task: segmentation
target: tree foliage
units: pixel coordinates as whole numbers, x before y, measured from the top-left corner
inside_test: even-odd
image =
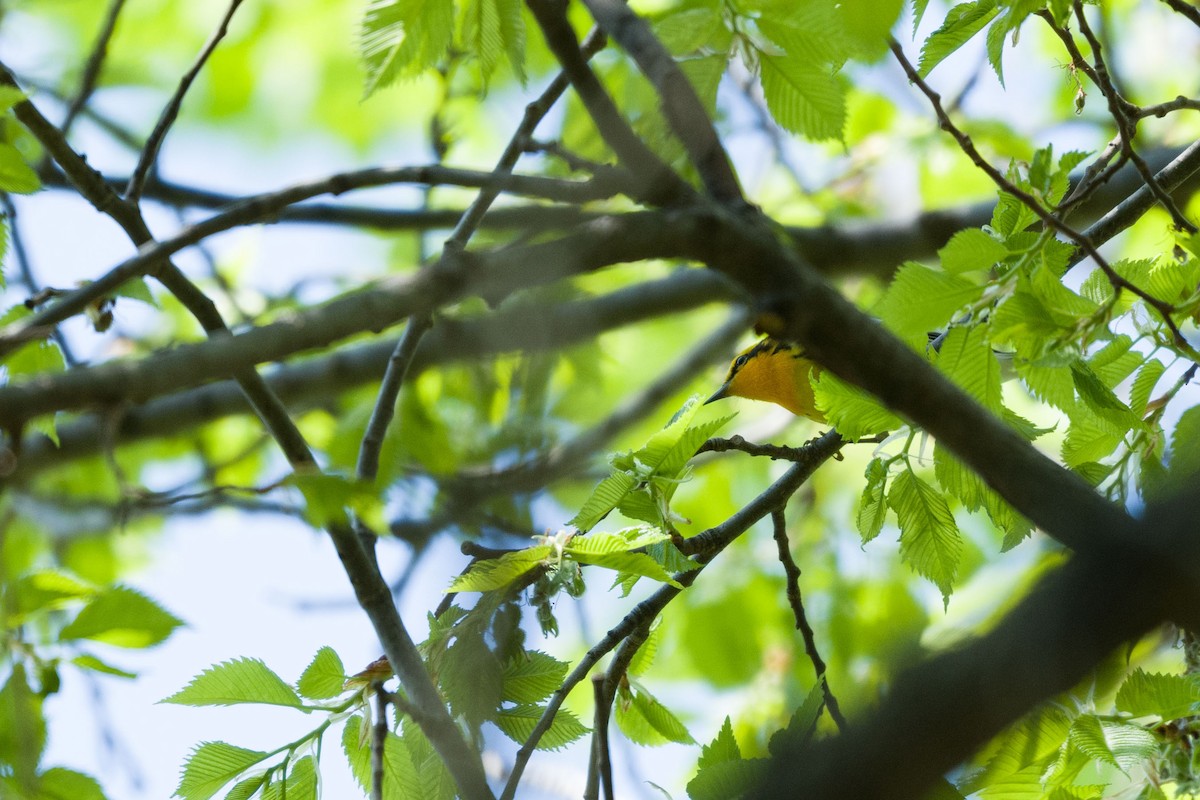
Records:
[[[326,535],[386,656],[359,669],[323,641],[293,684],[256,652],[193,668],[194,679],[161,702],[189,706],[277,705],[295,717],[295,736],[267,750],[242,746],[237,729],[184,753],[176,795],[186,800],[317,797],[328,758],[342,758],[365,795],[381,798],[515,798],[532,762],[577,756],[586,762],[585,798],[614,797],[614,736],[644,747],[679,746],[689,774],[645,774],[669,795],[704,800],[793,794],[800,797],[1183,797],[1200,791],[1193,750],[1200,716],[1199,565],[1193,534],[1200,409],[1190,385],[1199,366],[1200,254],[1192,176],[1200,167],[1194,99],[1200,13],[1186,2],[782,0],[525,0],[372,0],[368,3],[90,4],[77,1],[6,8],[0,31],[42,30],[0,61],[0,299],[0,795],[25,799],[110,797],[97,778],[44,757],[63,682],[139,680],[108,654],[158,646],[186,622],[135,586],[143,548],[177,516],[235,508],[285,517]],[[700,401],[748,329],[798,343],[820,367],[812,386],[829,432],[743,406],[740,418]],[[395,549],[419,557],[440,539],[458,538],[469,562],[434,564],[445,596],[420,598],[426,619],[405,618],[378,554]],[[283,227],[342,260],[312,277],[255,247]],[[577,605],[607,591],[607,631],[578,647]],[[70,277],[40,259],[62,237],[90,261]],[[255,194],[230,177],[259,161],[286,177]],[[117,245],[81,225],[99,216],[122,237]],[[487,752],[500,753],[502,776],[484,771]],[[310,140],[328,162],[305,162]],[[70,199],[46,216],[45,198]]]

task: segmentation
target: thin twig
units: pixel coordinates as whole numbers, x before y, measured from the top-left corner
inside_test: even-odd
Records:
[[[814,631],[808,621],[799,584],[801,573],[792,556],[786,529],[786,521],[783,505],[771,511],[774,537],[777,547],[779,560],[784,568],[787,585],[787,597],[796,621],[796,628],[801,631],[806,652],[813,665],[817,679],[821,683],[825,706],[840,731],[846,729],[847,722],[840,709],[839,704],[829,684],[826,665],[817,648]]]
[[[99,34],[85,64],[77,92],[71,100],[60,127],[64,137],[68,136],[77,117],[87,104],[95,90],[104,61],[107,56],[109,44],[114,34],[118,18],[126,0],[111,0]]]
[[[1073,9],[1081,32],[1091,47],[1095,66],[1094,77],[1106,99],[1110,113],[1117,125],[1121,136],[1123,152],[1136,167],[1143,180],[1170,215],[1176,227],[1193,234],[1197,229],[1178,208],[1168,193],[1159,185],[1145,161],[1135,150],[1133,145],[1137,126],[1136,107],[1122,96],[1117,87],[1105,61],[1101,42],[1092,30],[1087,20],[1081,0],[1074,0]]]
[[[510,139],[493,170],[494,175],[510,174],[527,146],[537,126],[569,86],[570,82],[565,72],[560,72],[551,82],[539,97],[527,105],[521,122]],[[445,244],[446,248],[464,248],[499,195],[499,191],[492,187],[484,187],[463,214]],[[580,55],[585,63],[606,45],[606,37],[596,29],[587,36],[580,49]]]
[[[764,456],[774,460],[800,461],[806,457],[803,448],[798,448],[780,445],[766,444],[760,444],[748,441],[739,435],[726,438],[711,438],[702,444],[697,453],[739,451],[754,456]]]
[[[356,471],[359,478],[371,482],[375,481],[378,471],[380,453],[388,427],[394,415],[398,395],[422,335],[432,324],[428,315],[418,315],[410,318],[404,333],[395,347],[384,374],[376,402],[362,439],[357,461]]]
[[[125,200],[135,205],[139,203],[148,176],[155,163],[165,137],[176,119],[185,95],[219,43],[224,38],[233,15],[243,0],[232,0],[216,30],[205,45],[189,70],[183,75],[178,86],[162,112],[156,125],[146,142],[124,193]]]
[[[427,313],[411,316],[405,330],[388,362],[375,403],[361,442],[355,471],[359,479],[374,484],[377,478],[380,455],[388,428],[394,416],[396,403],[404,380],[423,334],[431,326],[431,318]],[[356,525],[364,547],[371,554],[375,552],[376,535],[359,520]]]
[[[1200,111],[1200,100],[1186,97],[1181,95],[1172,100],[1153,105],[1138,107],[1137,116],[1141,118],[1151,117],[1162,118],[1168,114],[1180,110],[1195,110]]]

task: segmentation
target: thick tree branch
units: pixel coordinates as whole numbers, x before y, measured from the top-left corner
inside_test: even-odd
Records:
[[[989,224],[996,203],[986,202],[920,213],[914,217],[892,221],[849,222],[812,227],[789,227],[785,229],[803,258],[824,274],[835,275],[871,274],[887,278],[902,261],[929,259],[958,231]],[[393,209],[369,206],[302,202],[285,207],[270,215],[272,222],[362,227],[381,230],[428,230],[454,227],[464,214],[464,209]],[[572,207],[542,205],[493,208],[482,220],[479,227],[494,229],[517,228],[530,233],[565,228],[609,214]],[[1134,167],[1129,163],[1104,180],[1097,180],[1094,191],[1074,209],[1074,215],[1085,224],[1112,212],[1114,206],[1144,186]],[[244,201],[242,197],[154,179],[146,185],[145,198],[172,206],[217,209]],[[1169,182],[1164,174],[1157,174],[1158,183],[1170,191],[1192,192],[1196,185],[1194,165]],[[1174,147],[1149,150],[1143,156],[1154,170],[1161,170],[1182,152]],[[60,171],[42,171],[43,182],[50,188],[69,186]],[[105,179],[112,188],[122,188],[129,179],[119,177]],[[1141,214],[1121,214],[1125,228]],[[1101,236],[1088,232],[1089,238],[1099,244],[1116,233]],[[1076,172],[1072,185],[1087,179],[1086,171]]]
[[[683,270],[666,279],[637,285],[596,298],[547,307],[516,304],[483,318],[462,320],[442,318],[424,338],[410,368],[413,375],[447,361],[484,358],[507,352],[542,352],[587,340],[604,331],[648,319],[692,309],[713,301],[733,299],[734,295],[726,281],[709,271]],[[394,341],[382,341],[348,348],[334,354],[280,367],[264,375],[273,390],[290,406],[299,410],[323,404],[343,391],[377,380],[394,350]],[[168,389],[176,394],[152,400],[144,406],[129,408],[129,399],[118,401],[124,409],[114,434],[118,443],[173,434],[222,417],[250,412],[236,385],[226,382],[181,392],[179,385]],[[92,416],[59,425],[59,447],[40,435],[28,437],[23,443],[11,482],[21,483],[45,468],[97,453],[102,443],[100,418]],[[37,384],[47,397],[60,396],[66,391],[59,374]],[[143,360],[129,375],[129,387],[138,386],[154,372]],[[94,398],[81,404],[86,406],[107,403],[90,387],[86,391]],[[6,387],[0,387],[0,408],[7,402]],[[247,363],[257,360],[253,352],[247,352]]]
[[[1194,486],[1168,503],[1150,508],[1137,530],[1143,549],[1097,557],[1079,556],[1041,581],[992,631],[903,673],[880,705],[842,736],[822,742],[803,753],[788,751],[774,761],[755,798],[784,797],[775,787],[788,786],[787,797],[856,798],[870,797],[919,798],[940,777],[1037,704],[1076,685],[1104,657],[1168,619],[1194,626],[1200,601],[1194,576],[1200,569],[1195,523],[1200,509],[1200,495]]]
[[[40,387],[40,380],[0,388],[0,428],[17,429],[26,420],[39,414],[131,399],[135,402],[187,386],[229,376],[233,364],[274,362],[299,352],[324,347],[358,333],[383,330],[414,314],[422,314],[472,294],[497,302],[517,290],[536,286],[612,264],[687,253],[699,233],[700,219],[678,214],[677,223],[665,232],[656,225],[657,216],[627,215],[619,219],[603,220],[582,227],[573,235],[550,242],[505,248],[491,253],[446,256],[412,276],[400,276],[382,281],[365,291],[338,298],[301,315],[294,315],[235,336],[225,336],[206,343],[184,345],[143,359],[113,362],[70,371],[53,379],[61,394],[56,397]],[[141,255],[125,264],[147,257]]]

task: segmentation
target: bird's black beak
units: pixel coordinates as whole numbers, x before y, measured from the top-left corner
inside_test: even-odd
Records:
[[[703,403],[706,404],[722,399],[728,396],[729,385],[727,383],[721,387],[710,397]]]

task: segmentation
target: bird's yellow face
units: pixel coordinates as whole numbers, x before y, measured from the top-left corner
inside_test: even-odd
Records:
[[[810,377],[819,373],[820,366],[806,357],[800,346],[767,337],[746,349],[734,359],[724,384],[707,402],[731,396],[776,403],[797,415],[822,423],[826,419],[816,407]]]

